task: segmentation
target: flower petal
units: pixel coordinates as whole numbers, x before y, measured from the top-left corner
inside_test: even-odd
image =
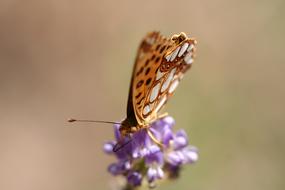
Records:
[[[149,166],[154,164],[154,163],[159,165],[163,165],[163,153],[160,148],[156,145],[152,145],[154,146],[149,147],[149,149],[148,149],[146,154],[145,155],[145,161],[146,165],[148,165]]]
[[[184,154],[186,164],[187,163],[193,163],[197,161],[198,159],[198,154],[196,149],[192,149],[188,147],[186,149],[185,147],[182,151],[183,155]]]
[[[164,175],[164,173],[161,167],[157,166],[156,167],[154,166],[150,167],[149,167],[147,171],[147,176],[149,184],[150,183],[154,182],[157,179],[162,179]]]
[[[186,147],[188,144],[188,138],[186,132],[183,130],[179,130],[176,134],[174,138],[174,142],[173,140],[174,145],[174,149],[176,150]]]
[[[166,129],[163,135],[162,141],[163,143],[166,147],[169,147],[169,144],[172,139],[173,141],[174,136],[173,132],[169,129]]]
[[[164,175],[164,173],[161,167],[158,167],[157,170],[157,175],[159,179],[162,179]]]
[[[138,186],[141,185],[142,180],[142,176],[139,172],[133,171],[131,172],[129,172],[129,174],[127,176],[128,183],[134,186]]]
[[[119,141],[121,138],[121,134],[119,130],[120,129],[120,125],[118,124],[114,124],[114,135],[116,140]]]
[[[182,162],[181,158],[180,157],[177,153],[178,152],[170,152],[167,156],[167,162],[172,165],[176,166],[181,164]]]
[[[165,117],[161,120],[166,123],[164,124],[171,128],[175,125],[175,119],[174,121],[173,117],[169,116]]]
[[[157,173],[155,169],[151,167],[147,170],[147,174],[148,182],[152,182],[156,179],[156,175]]]
[[[116,175],[121,174],[129,170],[130,170],[131,166],[130,162],[128,161],[121,161],[117,163],[113,163],[109,165],[108,170],[111,174]]]
[[[105,143],[103,147],[104,152],[108,154],[111,154],[115,152],[113,152],[113,148],[115,144],[115,142],[114,141],[110,141],[110,142]]]

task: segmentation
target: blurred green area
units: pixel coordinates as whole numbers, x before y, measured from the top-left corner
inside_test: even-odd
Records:
[[[186,1],[70,1],[58,0],[38,1],[34,0],[20,1],[5,0],[0,2],[0,152],[0,190],[28,189],[78,190],[111,189],[114,178],[106,172],[107,165],[114,159],[102,153],[102,143],[113,138],[112,126],[79,124],[74,127],[64,121],[69,117],[115,120],[119,120],[125,117],[126,104],[131,72],[138,44],[146,33],[153,30],[159,30],[166,36],[183,31],[191,36],[195,36],[198,42],[197,59],[190,72],[186,76],[165,109],[176,119],[177,129],[185,128],[190,136],[190,142],[200,149],[200,161],[195,165],[185,167],[178,181],[164,183],[156,189],[235,190],[252,190],[285,189],[285,183],[283,178],[285,174],[284,155],[285,138],[284,99],[285,95],[284,82],[284,67],[285,2],[280,0],[266,1],[251,0],[247,1]]]

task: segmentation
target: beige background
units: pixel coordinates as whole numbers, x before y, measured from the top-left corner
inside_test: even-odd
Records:
[[[139,42],[148,31],[159,30],[167,36],[183,31],[198,39],[198,56],[193,68],[186,76],[168,105],[167,110],[177,121],[177,128],[185,128],[190,135],[191,143],[200,148],[200,160],[195,166],[186,166],[179,181],[163,184],[157,189],[229,190],[254,190],[285,189],[284,141],[284,99],[285,95],[284,82],[284,64],[285,4],[282,0],[265,1],[259,0],[177,1],[108,1],[25,0],[1,0],[0,6],[0,190],[81,190],[110,189],[113,177],[106,172],[107,165],[115,159],[102,153],[102,143],[113,138],[112,127],[107,125],[79,124],[74,128],[64,121],[69,117],[114,120],[119,120],[125,117],[127,96],[132,65]]]

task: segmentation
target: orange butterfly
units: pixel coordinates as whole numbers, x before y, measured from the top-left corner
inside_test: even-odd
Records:
[[[137,131],[144,128],[148,129],[150,123],[164,116],[158,114],[162,107],[163,107],[178,85],[184,74],[189,69],[190,69],[195,57],[196,47],[195,47],[197,43],[195,39],[189,38],[183,32],[178,35],[173,35],[170,39],[163,36],[158,32],[151,32],[143,39],[139,47],[133,71],[128,99],[127,112],[127,118],[121,123],[120,132],[123,137],[128,136]],[[153,140],[158,144],[160,144],[149,130],[148,133]],[[93,121],[91,120],[80,120],[70,119],[69,122],[78,121]],[[115,123],[116,122],[94,121],[93,122]],[[114,148],[117,150],[118,146]]]
[[[144,38],[139,47],[133,71],[130,87],[127,109],[127,118],[122,123],[120,129],[122,136],[125,136],[135,132],[143,128],[148,128],[150,123],[156,120],[163,115],[158,115],[159,111],[163,107],[178,85],[184,74],[191,66],[194,60],[196,49],[195,47],[197,43],[195,39],[188,38],[185,33],[181,33],[178,35],[174,35],[169,39],[165,38],[157,32],[151,32]],[[155,138],[148,129],[148,134],[156,143],[160,144]]]

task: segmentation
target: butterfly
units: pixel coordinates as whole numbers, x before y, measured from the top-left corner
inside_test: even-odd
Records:
[[[125,136],[135,132],[143,128],[147,128],[149,125],[160,117],[159,112],[173,94],[176,88],[183,77],[185,72],[191,68],[195,56],[197,40],[189,38],[183,32],[177,35],[173,35],[170,39],[163,36],[158,32],[151,32],[143,39],[138,49],[130,85],[127,108],[127,117],[122,123],[120,130],[122,136]]]
[[[151,123],[164,116],[159,114],[160,111],[164,106],[168,100],[173,94],[176,88],[183,77],[185,72],[191,68],[195,55],[197,41],[192,38],[188,38],[186,34],[182,32],[169,38],[164,37],[158,32],[149,32],[143,39],[139,46],[133,70],[130,86],[127,107],[127,118],[121,122],[119,130],[122,137],[130,136],[137,131],[143,129],[148,129]],[[114,151],[118,151],[124,144],[119,143],[114,147]],[[149,130],[148,133],[153,140],[158,144],[160,144]],[[78,121],[93,121],[91,120],[78,120],[70,119],[69,122]],[[115,122],[95,121],[94,122],[114,123]]]

